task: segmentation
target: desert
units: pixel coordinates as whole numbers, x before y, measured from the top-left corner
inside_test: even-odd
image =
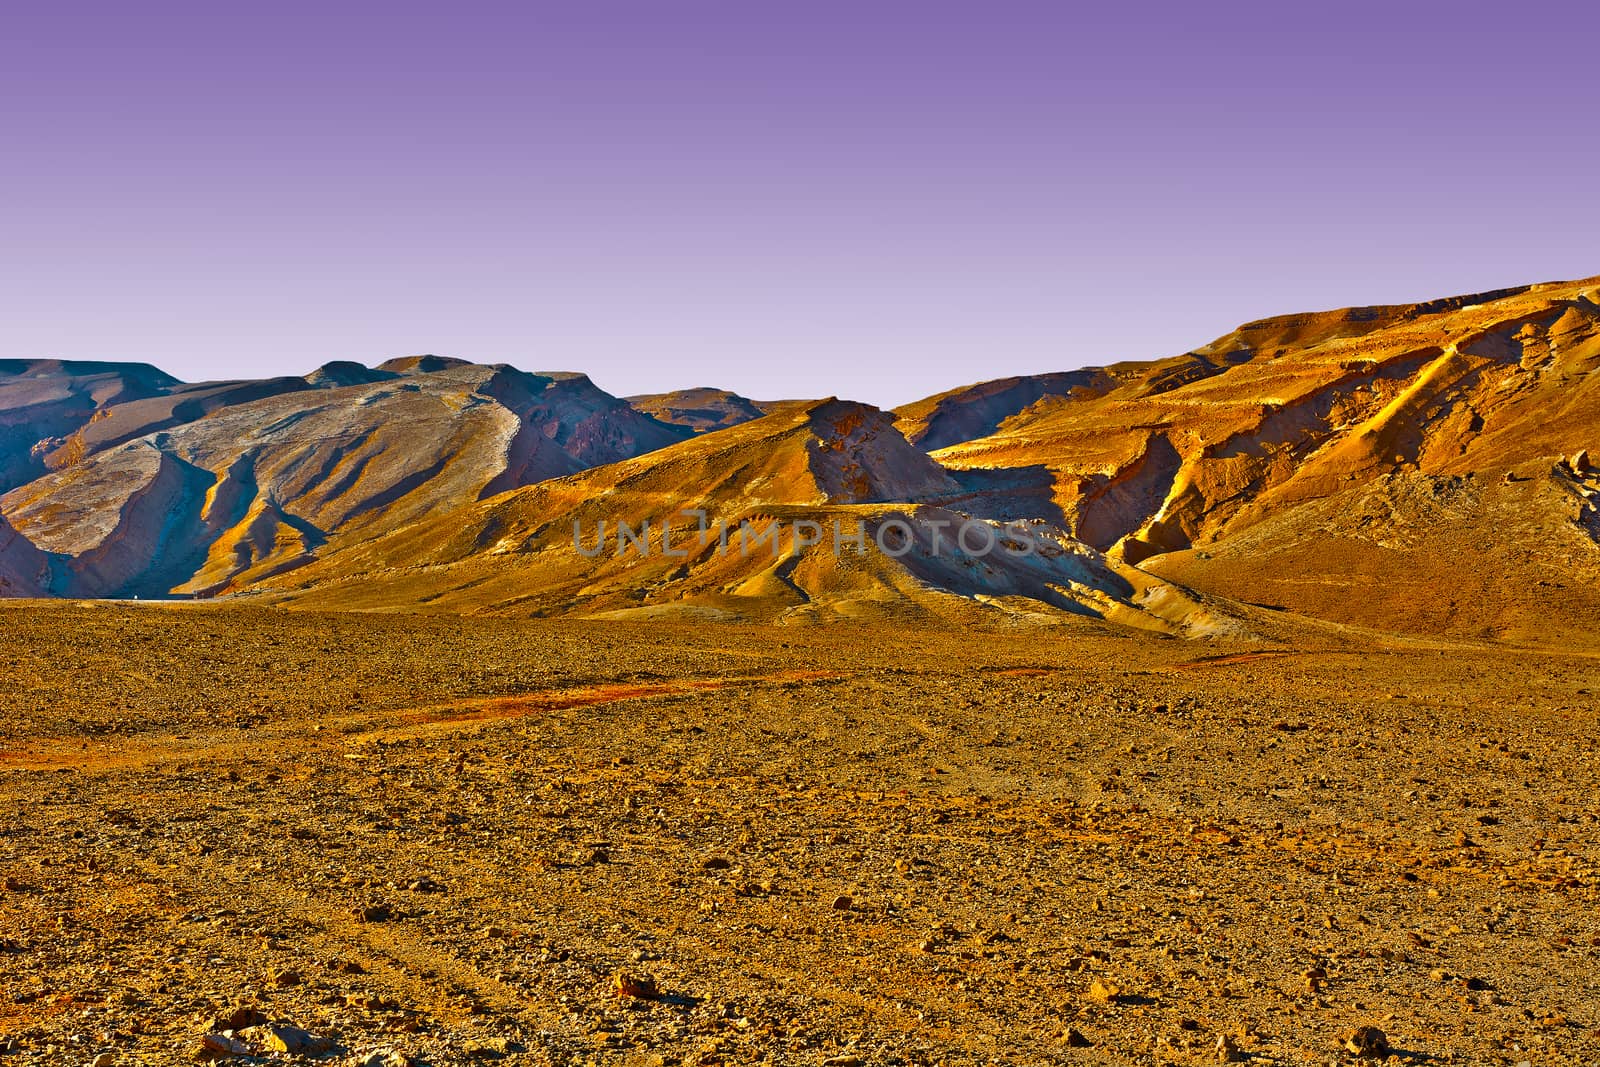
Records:
[[[339,1063],[734,1064],[1590,1063],[1600,1052],[1591,979],[1600,947],[1592,721],[1600,677],[1593,650],[1554,651],[1292,624],[1268,639],[1177,639],[1094,621],[974,642],[965,630],[846,623],[813,627],[299,612],[247,607],[20,601],[0,605],[4,894],[0,896],[3,1063],[335,1062]],[[1382,1032],[1382,1054],[1348,1045],[1363,1027]]]
[[[581,374],[429,356],[325,365],[300,378],[192,384],[140,365],[30,361],[0,363],[0,594],[0,1063],[99,1064],[320,1062],[377,1067],[495,1062],[541,1064],[1583,1064],[1600,1057],[1594,720],[1600,683],[1600,525],[1591,386],[1600,379],[1600,290],[1593,278],[1432,301],[1262,319],[1180,357],[971,385],[890,411],[842,398],[752,402],[723,389],[618,399]]]

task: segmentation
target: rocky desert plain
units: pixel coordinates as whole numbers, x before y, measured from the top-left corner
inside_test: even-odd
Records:
[[[1600,278],[1438,300],[1263,319],[1182,356],[980,383],[889,411],[835,397],[754,401],[717,387],[621,399],[582,376],[416,355],[379,365],[330,362],[302,378],[184,383],[143,364],[0,360],[0,1057],[0,1064],[804,1064],[1592,1064],[1600,1061],[1600,886],[1595,718],[1600,697]],[[654,550],[604,533],[651,523]],[[802,535],[844,526],[860,539]]]

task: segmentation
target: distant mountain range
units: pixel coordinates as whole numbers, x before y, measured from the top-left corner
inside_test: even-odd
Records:
[[[1340,625],[1541,642],[1600,624],[1600,475],[1587,457],[1600,443],[1600,278],[1403,305],[1294,315],[1255,322],[1178,357],[977,383],[887,412],[845,400],[755,401],[712,387],[620,400],[573,373],[534,373],[431,356],[325,366],[304,377],[186,384],[143,364],[0,360],[0,595],[145,598],[234,596],[307,607],[813,622],[842,618],[1069,625],[1096,619],[1184,635],[1263,631],[1293,613]],[[683,556],[607,542],[602,531],[649,521]]]

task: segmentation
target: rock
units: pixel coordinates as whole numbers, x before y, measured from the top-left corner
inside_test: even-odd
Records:
[[[294,1025],[282,1022],[267,1023],[241,1036],[258,1036],[266,1050],[293,1055],[319,1055],[333,1050],[336,1046],[332,1039],[312,1034]]]
[[[633,972],[620,972],[613,976],[612,984],[613,990],[617,998],[657,999],[660,995],[654,978],[644,974]]]
[[[842,1054],[822,1060],[823,1067],[864,1067],[864,1062],[860,1057],[850,1054]]]
[[[356,1067],[414,1067],[416,1062],[413,1057],[401,1051],[392,1049],[378,1049],[364,1054],[356,1059],[355,1063]]]
[[[1216,1062],[1223,1063],[1243,1062],[1246,1057],[1233,1038],[1227,1035],[1219,1035],[1214,1048]]]
[[[847,911],[852,909],[854,904],[853,898],[849,895],[841,894],[835,898],[831,903],[831,909],[841,911]]]
[[[1091,983],[1088,993],[1089,998],[1095,1002],[1107,1004],[1115,1002],[1122,994],[1122,989],[1117,983],[1108,978],[1097,978]]]
[[[724,857],[718,856],[713,856],[706,859],[702,865],[703,869],[708,870],[729,870],[733,866],[731,862]]]
[[[359,922],[376,923],[386,922],[393,918],[392,911],[387,904],[378,903],[364,906],[358,905],[352,909],[352,914]]]
[[[281,968],[273,971],[270,977],[271,984],[279,988],[288,988],[302,984],[303,978],[295,969]]]
[[[1364,1026],[1357,1029],[1344,1040],[1344,1047],[1349,1051],[1363,1057],[1383,1057],[1389,1054],[1389,1046],[1387,1038],[1382,1029],[1372,1026]]]
[[[244,1006],[239,1006],[228,1012],[213,1017],[207,1029],[214,1032],[238,1031],[264,1024],[269,1021],[267,1016],[256,1008]]]
[[[250,1044],[229,1034],[212,1032],[201,1037],[200,1047],[196,1055],[196,1059],[205,1060],[216,1058],[254,1055],[255,1050]]]
[[[524,1051],[524,1047],[516,1041],[502,1037],[481,1039],[468,1043],[463,1049],[468,1058],[479,1059],[500,1059],[517,1052]]]
[[[1079,1048],[1085,1048],[1092,1047],[1092,1042],[1084,1035],[1076,1029],[1068,1029],[1065,1039],[1065,1042],[1068,1047]]]
[[[98,1054],[91,1062],[90,1067],[111,1067],[117,1061],[117,1053],[108,1051]]]
[[[419,893],[444,893],[444,888],[441,884],[426,876],[424,876],[409,883],[407,887],[409,891]]]

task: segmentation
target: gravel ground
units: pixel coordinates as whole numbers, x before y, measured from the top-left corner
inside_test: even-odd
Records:
[[[1599,1060],[1595,716],[1600,664],[1592,655],[1372,638],[1334,630],[1270,644],[1174,641],[1098,629],[992,632],[635,625],[11,602],[0,616],[0,1065],[287,1061],[362,1064],[1327,1064],[1331,1063],[1588,1064]]]

